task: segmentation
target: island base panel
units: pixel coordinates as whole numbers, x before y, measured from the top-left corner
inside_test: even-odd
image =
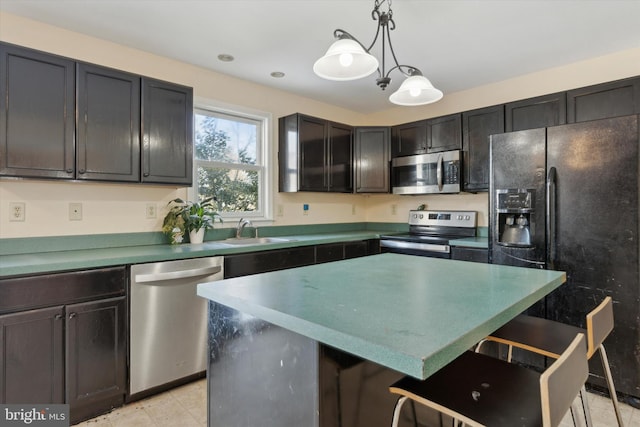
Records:
[[[241,427],[263,426],[268,427],[297,426],[314,427],[338,427],[338,372],[339,376],[342,426],[359,427],[386,427],[390,425],[396,397],[388,392],[388,386],[402,377],[400,373],[365,360],[354,362],[353,357],[303,336],[214,302],[209,302],[209,352],[207,378],[208,386],[208,427],[228,426]],[[440,425],[439,415],[417,405],[418,426]],[[405,405],[400,427],[414,426],[411,405]]]

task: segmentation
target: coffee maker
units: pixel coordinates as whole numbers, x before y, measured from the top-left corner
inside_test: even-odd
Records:
[[[535,189],[498,189],[496,192],[497,203],[496,208],[498,231],[498,244],[504,246],[528,248],[533,246],[531,237],[532,233],[535,229],[534,217]]]

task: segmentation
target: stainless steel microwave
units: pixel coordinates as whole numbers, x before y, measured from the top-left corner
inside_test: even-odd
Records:
[[[461,171],[460,161],[461,155],[460,150],[442,152],[394,158],[391,165],[392,179],[392,194],[413,194],[460,193]]]

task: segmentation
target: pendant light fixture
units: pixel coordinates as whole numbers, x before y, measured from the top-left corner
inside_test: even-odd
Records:
[[[395,29],[395,24],[391,7],[392,0],[374,0],[374,8],[371,13],[372,19],[378,22],[376,33],[371,45],[367,48],[353,36],[346,31],[339,29],[334,30],[334,36],[337,40],[330,46],[325,55],[316,61],[313,67],[314,72],[320,77],[330,80],[343,81],[354,80],[369,76],[378,71],[377,85],[384,91],[391,81],[390,73],[396,69],[407,77],[398,90],[389,97],[390,102],[398,105],[411,106],[430,104],[439,100],[443,97],[443,93],[434,87],[431,83],[416,67],[400,64],[397,59],[390,38],[390,31]],[[370,53],[377,40],[381,36],[381,66],[377,58]],[[387,71],[385,62],[387,44],[395,65]],[[386,2],[389,6],[387,11],[380,11],[380,6]]]

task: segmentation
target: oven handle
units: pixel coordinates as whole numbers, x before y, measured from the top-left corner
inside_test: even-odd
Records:
[[[439,155],[437,163],[437,170],[436,172],[437,176],[437,180],[438,190],[442,192],[443,186],[443,156]]]
[[[399,249],[415,249],[435,252],[450,253],[450,245],[442,245],[423,243],[410,242],[393,240],[380,240],[380,246],[383,247]]]

